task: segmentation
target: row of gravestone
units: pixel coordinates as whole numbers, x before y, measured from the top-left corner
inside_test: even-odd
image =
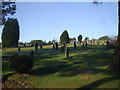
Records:
[[[65,52],[65,57],[68,58],[69,56],[69,50],[70,52],[69,47],[66,46],[66,44],[63,44],[63,46],[61,46],[61,52]],[[35,51],[38,51],[38,46],[41,46],[40,47],[42,50],[43,48],[41,44],[39,45],[38,44],[37,42],[35,45]],[[56,44],[53,44],[53,51],[54,49],[58,50],[58,43],[54,43]],[[83,43],[82,47],[85,47],[86,52],[87,50],[87,46],[88,46],[87,42],[85,43]],[[76,51],[76,42],[74,42],[74,48]],[[33,52],[32,50],[31,55],[34,56],[34,51]],[[19,46],[18,51],[20,51],[20,47]]]

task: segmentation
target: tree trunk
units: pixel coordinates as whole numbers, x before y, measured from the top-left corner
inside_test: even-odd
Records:
[[[114,57],[111,65],[111,69],[120,73],[120,30],[119,25],[120,27],[120,22],[118,22],[118,33],[117,46],[114,53]],[[118,3],[118,10],[119,12],[120,4],[120,0]],[[119,18],[120,21],[120,16],[118,16]]]

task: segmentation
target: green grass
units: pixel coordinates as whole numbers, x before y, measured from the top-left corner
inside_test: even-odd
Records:
[[[89,46],[89,47],[88,51],[86,51],[81,47],[78,46],[76,51],[72,46],[69,46],[71,51],[70,52],[70,57],[66,59],[64,53],[62,53],[60,47],[58,50],[54,50],[53,51],[52,46],[43,46],[44,49],[35,52],[34,63],[34,67],[27,73],[30,74],[26,77],[28,78],[20,78],[18,79],[19,74],[10,75],[8,74],[15,73],[9,67],[9,56],[15,53],[30,55],[30,51],[34,50],[34,47],[21,47],[21,51],[19,52],[18,53],[17,48],[9,48],[3,49],[3,53],[2,57],[3,57],[2,63],[3,69],[2,73],[3,75],[7,75],[9,76],[5,83],[6,84],[7,83],[9,87],[10,85],[12,80],[15,79],[14,82],[16,81],[19,83],[21,83],[27,87],[44,88],[88,88],[118,88],[118,81],[120,81],[114,73],[112,72],[107,68],[111,63],[113,57],[114,49],[109,49],[104,46]]]

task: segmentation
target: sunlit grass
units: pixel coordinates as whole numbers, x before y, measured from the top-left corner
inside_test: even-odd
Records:
[[[62,52],[60,46],[58,50],[54,50],[53,51],[52,46],[43,46],[43,47],[42,51],[39,47],[39,51],[35,52],[34,62],[34,66],[28,73],[29,75],[27,79],[25,79],[24,83],[27,83],[37,88],[78,88],[89,85],[91,83],[93,83],[102,79],[105,83],[106,84],[102,83],[99,85],[94,86],[96,87],[100,87],[104,88],[104,87],[108,88],[112,83],[112,88],[116,88],[119,87],[115,84],[119,81],[118,80],[110,79],[105,79],[104,81],[104,78],[109,78],[114,76],[114,74],[107,68],[111,63],[113,57],[114,49],[109,49],[104,46],[90,46],[88,47],[88,51],[85,51],[82,47],[78,46],[77,45],[77,50],[74,50],[74,49],[71,44],[70,47],[70,58],[65,58],[65,54]],[[4,75],[15,72],[9,68],[9,62],[8,64],[9,58],[8,56],[14,54],[12,53],[16,53],[30,55],[31,50],[32,51],[34,51],[34,47],[22,47],[20,52],[17,51],[17,48],[9,48],[3,49],[3,71],[3,75]],[[10,77],[12,78],[16,77],[14,76],[16,75],[12,76]],[[19,81],[22,81],[20,78]],[[106,81],[109,80],[109,82]]]

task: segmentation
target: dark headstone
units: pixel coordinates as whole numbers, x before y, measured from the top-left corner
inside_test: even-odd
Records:
[[[30,55],[33,56],[34,56],[34,51],[31,51]]]
[[[38,43],[36,41],[35,46],[35,51],[38,51]]]
[[[18,51],[20,51],[20,47],[18,47]]]
[[[53,43],[53,48],[54,50],[55,46]]]
[[[61,52],[64,52],[64,47],[62,45],[61,50]]]
[[[65,58],[68,58],[69,56],[69,47],[66,47],[65,54]]]
[[[86,51],[87,51],[87,47],[88,45],[86,41],[85,46]]]
[[[58,50],[58,43],[56,43],[56,50]]]
[[[74,42],[74,48],[76,51],[76,42]]]
[[[83,49],[84,47],[84,42],[82,45]]]

